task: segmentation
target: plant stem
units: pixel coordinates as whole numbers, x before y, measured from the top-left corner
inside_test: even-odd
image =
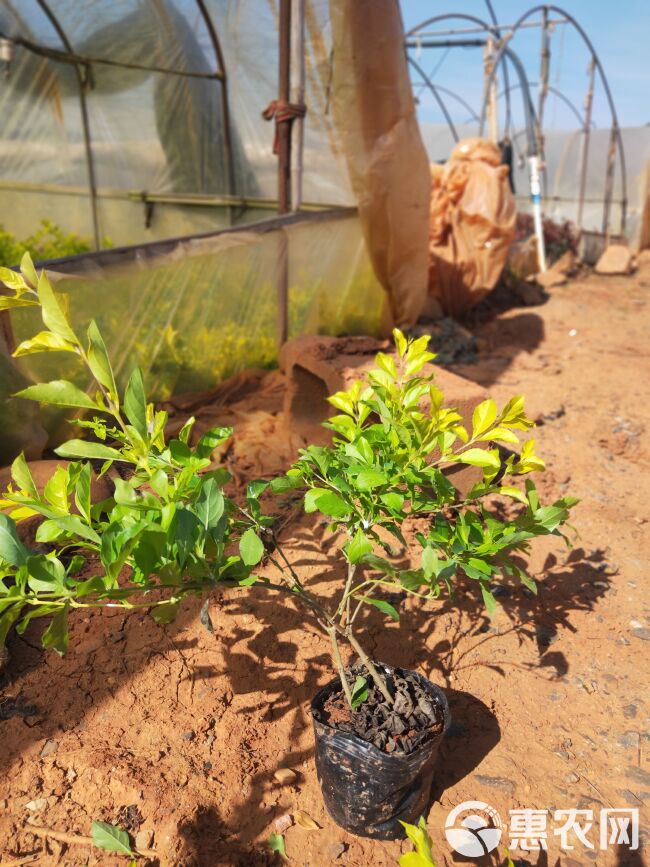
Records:
[[[349,616],[349,596],[354,576],[356,569],[356,565],[352,563],[348,563],[347,578],[343,594],[340,601],[337,609],[336,616],[339,617],[339,625],[342,626],[345,618],[345,614],[346,608]]]
[[[384,680],[368,656],[351,631],[346,631],[346,636],[352,647],[356,651],[364,665],[365,665],[378,688],[382,694],[389,706],[393,706],[394,700],[390,693]]]
[[[340,650],[336,637],[336,630],[332,627],[327,630],[332,643],[333,656],[340,678],[343,691],[350,708],[352,705],[352,695],[349,683],[348,683],[343,662],[341,657]]]

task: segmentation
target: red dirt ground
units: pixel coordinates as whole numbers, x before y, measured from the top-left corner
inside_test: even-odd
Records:
[[[648,502],[650,343],[650,269],[628,278],[583,278],[556,289],[545,306],[511,309],[477,329],[481,350],[478,362],[457,371],[487,386],[499,402],[516,393],[527,394],[531,415],[545,421],[535,435],[550,468],[539,484],[547,500],[568,491],[582,498],[573,518],[580,535],[572,552],[546,539],[538,544],[530,568],[542,584],[536,601],[514,588],[491,624],[469,586],[461,586],[456,604],[446,600],[421,608],[407,601],[399,624],[368,616],[366,644],[378,659],[421,671],[447,689],[455,722],[440,752],[434,804],[427,819],[439,865],[455,863],[442,829],[450,807],[470,799],[491,803],[507,823],[509,809],[639,807],[642,826],[650,792],[647,677],[650,625],[648,562],[650,515]],[[31,833],[29,824],[86,836],[94,818],[150,831],[160,864],[182,867],[248,867],[281,863],[266,847],[267,836],[283,826],[289,863],[308,867],[394,865],[410,845],[362,840],[340,830],[325,814],[314,769],[309,699],[332,676],[327,641],[287,600],[230,590],[210,600],[214,636],[199,623],[199,601],[187,603],[175,624],[159,628],[145,614],[104,611],[75,617],[67,658],[39,650],[37,630],[10,639],[11,669],[0,700],[35,706],[31,714],[0,721],[2,784],[0,792],[0,865],[30,863],[40,865],[107,865],[128,863],[87,846],[48,841]],[[276,415],[282,397],[281,375],[272,373],[256,397],[213,411],[221,418],[231,412],[247,429],[227,458],[241,477],[258,474],[266,442],[284,443]],[[305,580],[326,589],[339,577],[333,542],[323,526],[293,510],[281,532],[291,559]],[[530,864],[588,865],[643,865],[643,855],[621,849],[560,851],[551,831],[548,854],[512,852]],[[321,829],[307,831],[292,819],[297,809],[311,816]],[[296,771],[294,783],[282,785],[273,777],[279,767]]]

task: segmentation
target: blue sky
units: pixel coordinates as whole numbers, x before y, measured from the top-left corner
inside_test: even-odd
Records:
[[[591,39],[607,75],[621,126],[641,126],[650,122],[650,0],[566,0],[557,4],[578,20]],[[428,75],[435,70],[434,83],[453,90],[479,113],[482,99],[482,50],[478,48],[436,48],[422,51],[414,56]],[[560,90],[582,113],[587,85],[588,50],[574,29],[565,24],[557,27],[551,42],[550,84]],[[433,0],[400,0],[406,31],[429,17],[451,11],[466,13],[489,21],[485,0],[452,0],[444,3]],[[521,30],[511,44],[525,65],[529,80],[538,82],[540,29]],[[546,127],[551,128],[575,128],[578,122],[569,108],[558,98],[550,94],[546,106]],[[492,0],[500,23],[512,24],[535,3],[518,0]],[[441,122],[442,116],[429,91],[423,88],[419,95],[419,116],[422,121]],[[595,90],[593,118],[596,127],[609,126],[609,115],[603,89],[599,82]],[[452,98],[445,96],[454,122],[468,120],[468,112]],[[459,28],[470,26],[466,21],[441,22],[437,27]],[[513,105],[518,112],[522,99],[517,91],[513,96]],[[532,92],[536,106],[536,91]]]

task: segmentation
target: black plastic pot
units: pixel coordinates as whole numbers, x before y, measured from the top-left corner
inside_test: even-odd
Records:
[[[385,752],[354,734],[338,730],[322,721],[322,709],[329,696],[341,690],[340,678],[336,678],[319,691],[312,701],[311,708],[315,734],[317,772],[327,810],[336,823],[353,834],[369,838],[389,840],[404,837],[404,830],[399,821],[416,823],[421,815],[425,814],[430,796],[438,750],[451,719],[447,698],[440,688],[417,673],[379,664],[380,671],[386,674],[414,675],[433,701],[441,708],[444,719],[444,730],[408,755]]]

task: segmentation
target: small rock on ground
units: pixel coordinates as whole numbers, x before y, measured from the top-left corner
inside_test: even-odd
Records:
[[[632,255],[628,247],[620,244],[612,244],[607,247],[597,263],[595,269],[597,274],[608,275],[624,275],[630,273],[632,266]]]
[[[152,844],[154,836],[154,831],[147,829],[142,829],[135,835],[135,846],[137,850],[149,849]]]
[[[516,787],[514,782],[512,780],[505,778],[493,776],[479,775],[475,775],[475,779],[481,784],[491,788],[495,788],[513,795]]]
[[[58,748],[58,742],[55,740],[47,740],[44,745],[39,755],[43,758],[55,752]]]
[[[326,850],[327,854],[332,861],[336,860],[345,852],[346,848],[345,844],[339,841],[337,841],[328,845]]]

